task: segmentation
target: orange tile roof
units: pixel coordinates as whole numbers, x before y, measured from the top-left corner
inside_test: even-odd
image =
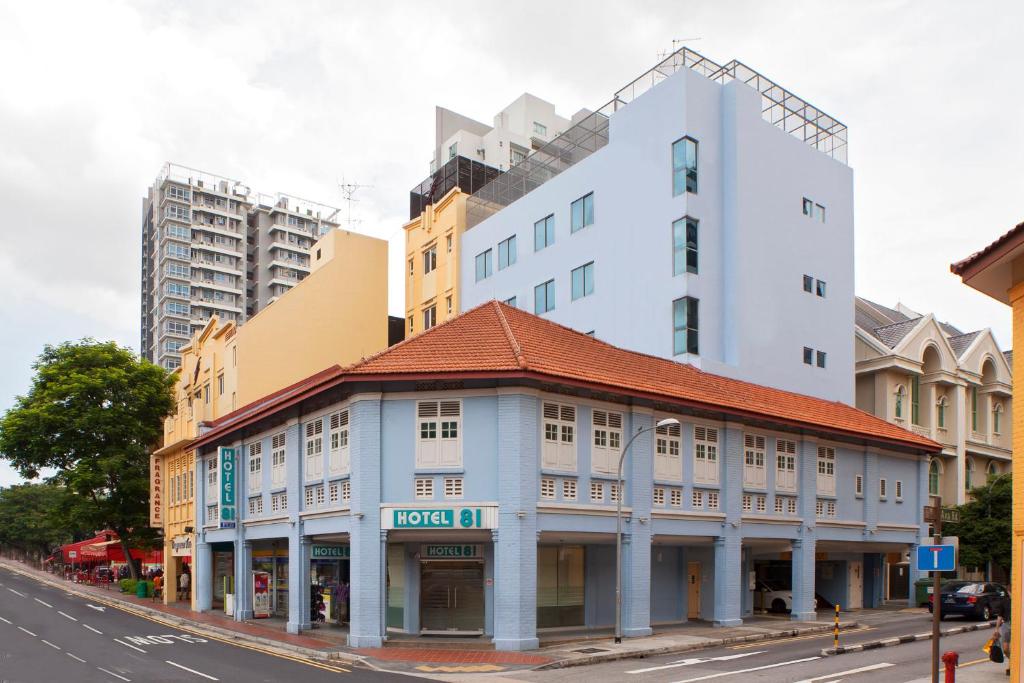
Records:
[[[633,395],[660,402],[685,404],[693,408],[831,432],[898,445],[920,451],[938,452],[940,444],[851,406],[711,374],[685,364],[616,347],[553,322],[493,300],[344,369],[318,374],[306,391],[295,392],[244,411],[254,419],[333,385],[376,377],[382,379],[438,377],[443,375],[493,377],[508,375],[568,382],[616,394]],[[197,441],[210,443],[221,433],[250,420],[221,420],[215,429]]]

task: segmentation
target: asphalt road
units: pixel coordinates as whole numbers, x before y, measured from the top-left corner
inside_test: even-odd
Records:
[[[86,600],[0,567],[0,683],[74,682],[175,681],[202,683],[207,681],[276,682],[296,680],[305,683],[327,681],[409,681],[409,676],[384,673],[339,664],[323,665],[271,654],[249,645],[233,644],[182,630],[109,607],[92,605]]]
[[[831,645],[832,635],[814,635],[774,641],[765,641],[637,660],[626,660],[585,667],[546,671],[519,672],[499,677],[503,681],[594,683],[598,681],[614,681],[618,683],[697,683],[703,681],[718,683],[770,682],[775,683],[904,683],[930,676],[931,640],[921,641],[893,647],[827,657],[821,657],[820,650]],[[840,643],[846,645],[898,635],[920,633],[930,630],[929,615],[891,613],[877,616],[878,621],[867,630],[844,634]],[[960,663],[978,662],[969,666],[989,668],[1001,674],[1000,665],[989,663],[981,648],[993,630],[985,630],[942,638],[941,651],[954,650],[960,652]],[[943,628],[953,627],[955,619],[943,623]]]

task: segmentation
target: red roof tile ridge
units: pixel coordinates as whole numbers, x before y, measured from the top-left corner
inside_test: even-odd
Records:
[[[518,366],[522,369],[526,369],[528,366],[521,347],[511,329],[507,319],[504,314],[503,308],[506,304],[499,303],[497,300],[491,300],[500,322],[503,331],[509,343],[516,358]]]
[[[966,257],[950,265],[950,271],[957,275],[963,275],[965,271],[977,261],[1000,247],[1017,233],[1024,230],[1024,222],[1021,222],[1000,236],[988,245]]]

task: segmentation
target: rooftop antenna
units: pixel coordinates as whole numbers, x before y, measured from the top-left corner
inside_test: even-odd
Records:
[[[349,231],[352,230],[354,223],[359,223],[358,218],[354,221],[352,217],[352,203],[360,201],[353,197],[359,189],[369,189],[373,187],[372,185],[364,185],[357,182],[346,182],[344,175],[338,184],[346,204],[347,210],[346,224]]]
[[[683,43],[691,41],[697,41],[701,39],[700,37],[689,37],[691,38],[677,39],[672,39],[672,47],[671,51],[666,51],[662,50],[657,53],[657,57],[659,60],[663,60],[671,54],[675,53]]]

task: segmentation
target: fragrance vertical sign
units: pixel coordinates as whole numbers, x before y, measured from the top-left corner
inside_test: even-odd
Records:
[[[219,447],[218,451],[219,469],[218,467],[219,484],[218,488],[219,492],[220,528],[235,528],[236,524],[236,450],[232,448]]]

